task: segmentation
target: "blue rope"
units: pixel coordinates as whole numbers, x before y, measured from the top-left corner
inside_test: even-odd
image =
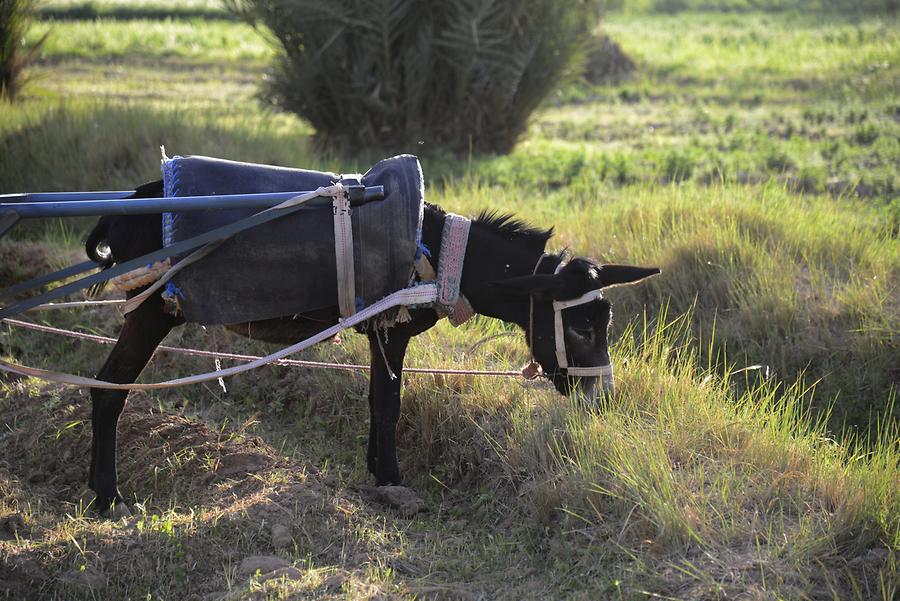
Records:
[[[170,280],[166,285],[164,295],[173,298],[177,297],[182,299],[186,298],[182,289],[175,285],[174,281]]]
[[[430,251],[424,243],[420,239],[416,241],[417,247],[415,258],[417,260],[421,258],[423,254],[430,259],[432,255]]]

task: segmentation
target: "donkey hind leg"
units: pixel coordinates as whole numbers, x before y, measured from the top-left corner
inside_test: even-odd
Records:
[[[378,439],[377,434],[375,410],[375,378],[370,375],[369,382],[368,402],[369,404],[370,415],[367,457],[367,469],[372,475],[377,477]]]
[[[118,383],[130,383],[134,382],[151,357],[157,346],[173,327],[182,321],[164,313],[161,299],[158,295],[148,299],[137,309],[127,315],[117,342],[98,375],[98,379]],[[96,494],[95,506],[102,515],[107,515],[114,504],[118,507],[117,512],[128,513],[127,507],[118,491],[116,461],[116,432],[118,419],[125,405],[127,391],[99,389],[91,389],[92,405],[92,453],[88,481],[88,485]]]
[[[402,484],[396,451],[396,429],[399,420],[403,362],[409,339],[433,326],[438,319],[433,310],[413,311],[413,319],[388,329],[386,334],[383,330],[370,329],[368,333],[371,358],[369,401],[370,405],[370,429],[367,462],[368,468],[375,476],[377,486]]]
[[[385,342],[385,336],[378,332],[369,332],[371,359],[370,386],[370,410],[371,414],[369,450],[367,460],[370,471],[373,471],[378,486],[402,484],[396,454],[396,427],[399,420],[402,364],[409,337],[396,335],[392,331]],[[396,377],[392,379],[384,360]]]

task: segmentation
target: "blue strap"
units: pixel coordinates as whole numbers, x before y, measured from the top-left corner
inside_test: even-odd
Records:
[[[170,246],[115,266],[111,268],[83,278],[4,308],[0,312],[0,319],[8,318],[50,301],[124,274],[146,265],[169,258],[194,249],[208,243],[227,238],[242,231],[291,213],[307,205],[300,204],[282,209],[262,212],[180,242]]]

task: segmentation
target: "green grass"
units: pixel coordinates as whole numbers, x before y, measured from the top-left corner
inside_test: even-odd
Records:
[[[96,20],[42,21],[30,30],[27,41],[33,42],[46,32],[50,34],[40,54],[41,61],[29,71],[36,81],[31,94],[49,101],[80,99],[136,102],[144,107],[148,103],[161,104],[173,111],[175,106],[199,105],[232,111],[239,105],[250,105],[257,87],[265,76],[265,65],[272,55],[272,46],[249,25],[218,20],[188,19],[145,19],[121,20],[105,18]],[[247,106],[247,112],[258,114],[257,106]]]
[[[696,367],[685,318],[628,328],[613,350],[620,368],[617,399],[588,414],[543,385],[467,377],[408,376],[400,429],[401,455],[409,483],[426,498],[433,512],[410,520],[387,516],[353,490],[367,479],[362,452],[365,427],[365,381],[361,376],[270,368],[227,382],[227,393],[215,387],[182,389],[156,397],[166,412],[147,411],[148,399],[140,394],[124,425],[123,488],[136,492],[145,509],[131,524],[141,536],[126,546],[118,525],[58,518],[57,501],[43,500],[25,485],[6,493],[7,502],[17,497],[31,531],[40,531],[52,565],[40,553],[23,549],[14,564],[28,558],[59,576],[86,564],[107,574],[118,597],[183,595],[182,557],[205,558],[201,591],[223,589],[231,571],[213,548],[233,548],[236,558],[267,552],[265,508],[285,507],[298,535],[297,547],[284,556],[317,583],[322,572],[347,571],[352,582],[402,598],[414,598],[417,590],[458,589],[497,598],[520,598],[524,595],[641,598],[639,590],[684,599],[751,593],[789,598],[892,598],[898,578],[887,551],[900,545],[896,430],[886,430],[864,449],[847,440],[840,446],[809,420],[797,389],[777,389],[766,383],[735,394],[739,374],[724,375]],[[17,415],[10,444],[28,459],[21,469],[34,470],[61,454],[87,445],[86,410],[48,391],[24,383],[8,385],[1,410],[7,422]],[[475,354],[467,351],[472,341],[502,332],[498,323],[480,319],[461,331],[443,325],[413,341],[409,365],[509,368],[528,358],[521,339],[492,338]],[[209,486],[217,459],[248,448],[280,462],[229,486]],[[259,352],[261,345],[191,326],[172,335],[170,343]],[[5,341],[23,360],[61,362],[67,359],[48,351],[59,344],[55,339],[12,331]],[[349,336],[341,347],[323,346],[305,353],[308,358],[358,362],[366,355],[364,339]],[[150,380],[207,368],[204,361],[161,355],[148,370]],[[297,487],[321,486],[322,474],[331,474],[324,504],[296,505]],[[95,312],[56,317],[54,323],[88,320],[115,332],[115,316]],[[70,368],[91,371],[91,350],[73,342],[66,353],[87,360]],[[140,553],[160,562],[154,577],[134,569]],[[235,598],[249,598],[254,586],[239,580],[231,588]],[[213,427],[170,415],[174,411],[201,417]],[[276,588],[283,595],[301,585],[295,581]],[[31,439],[44,441],[40,449],[26,446]],[[338,540],[341,554],[327,550]],[[525,574],[510,577],[517,565]]]
[[[160,19],[171,18],[184,19],[201,18],[213,20],[235,20],[235,16],[226,11],[221,0],[186,0],[178,2],[170,2],[155,0],[133,0],[127,1],[103,0],[99,1],[89,0],[47,0],[38,8],[38,17],[47,20],[86,20],[100,18],[110,18],[120,20],[143,19]]]
[[[561,97],[570,102],[545,112],[535,123],[536,137],[561,146],[564,152],[583,155],[590,164],[598,163],[610,179],[627,182],[641,179],[758,182],[776,178],[803,192],[855,193],[864,197],[896,198],[900,187],[896,169],[900,161],[900,130],[896,119],[900,89],[900,39],[896,16],[836,17],[832,15],[702,15],[622,17],[607,22],[606,30],[640,66],[632,79],[611,87],[575,87]]]
[[[48,31],[52,31],[40,55],[47,60],[79,59],[108,60],[143,57],[162,60],[175,58],[210,63],[238,62],[242,65],[252,64],[257,66],[271,57],[270,46],[247,24],[222,21],[211,21],[200,19],[178,20],[152,20],[144,19],[124,21],[103,18],[89,21],[42,21],[29,31],[27,42],[38,39]]]
[[[270,163],[295,164],[313,160],[308,149],[310,128],[299,120],[283,115],[270,115],[254,110],[243,112],[223,106],[226,102],[245,107],[251,106],[247,98],[217,100],[207,97],[195,105],[174,101],[170,95],[157,99],[128,98],[126,102],[58,101],[54,100],[16,107],[14,114],[0,126],[4,152],[1,158],[4,188],[10,190],[30,189],[42,180],[41,189],[116,189],[159,178],[159,147],[164,144],[171,154],[205,154]],[[61,148],[80,156],[78,162],[60,162],[57,155]],[[26,171],[16,168],[23,163],[30,165]]]
[[[729,12],[740,13],[761,11],[776,12],[800,12],[804,13],[841,12],[856,14],[875,12],[896,12],[900,5],[896,0],[605,0],[605,5],[609,11],[637,14],[659,13],[672,14],[687,11]]]
[[[900,512],[896,365],[900,364],[900,270],[897,119],[899,29],[895,16],[693,15],[613,17],[605,28],[640,65],[634,78],[604,87],[573,86],[537,115],[528,136],[510,156],[461,159],[435,152],[424,161],[428,199],[463,215],[493,207],[557,229],[552,244],[607,261],[660,265],[664,274],[636,288],[612,290],[618,397],[590,414],[543,385],[467,377],[408,376],[404,393],[399,452],[407,480],[426,500],[432,513],[403,520],[367,497],[364,452],[367,412],[363,374],[267,368],[224,383],[135,397],[123,427],[123,488],[145,506],[127,525],[91,521],[78,506],[88,439],[86,397],[28,381],[0,383],[3,457],[24,457],[18,465],[0,457],[0,517],[17,512],[32,534],[21,540],[0,540],[0,556],[17,583],[40,567],[45,597],[91,597],[71,580],[73,571],[101,570],[111,581],[103,595],[121,598],[184,598],[189,568],[196,595],[231,599],[309,597],[669,598],[890,599],[897,595]],[[141,39],[144,20],[52,23],[66,34],[47,53],[24,103],[0,109],[0,191],[124,188],[158,176],[158,150],[340,171],[365,169],[379,157],[326,155],[312,148],[310,127],[294,117],[262,111],[253,98],[268,52],[249,28],[222,20],[155,21],[152,44]],[[514,369],[528,360],[522,339],[494,320],[480,319],[458,330],[443,324],[412,341],[407,365]],[[105,355],[92,346],[2,327],[0,354],[30,364],[93,374]],[[15,279],[63,260],[89,223],[70,229],[28,223],[16,244],[0,247]],[[281,511],[293,525],[296,547],[279,552],[303,574],[295,581],[255,583],[235,573],[241,557],[272,552],[266,529]],[[170,335],[170,344],[259,354],[267,348],[216,330],[189,326]],[[115,335],[120,321],[109,309],[39,316],[51,323]],[[224,456],[253,449],[270,460],[256,475],[218,481],[213,471]],[[206,360],[160,355],[143,377],[156,380],[212,369]],[[365,363],[365,340],[349,334],[342,345],[311,348],[306,358]],[[195,31],[221,37],[191,49]],[[327,577],[344,577],[336,593],[320,588]],[[61,493],[29,477],[43,470]],[[94,32],[100,42],[89,52],[81,46]]]

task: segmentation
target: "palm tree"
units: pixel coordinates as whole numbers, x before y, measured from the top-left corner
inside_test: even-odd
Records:
[[[36,0],[0,0],[0,97],[12,102],[25,84],[24,70],[34,59],[40,48],[47,39],[49,32],[45,33],[35,45],[28,52],[23,52],[24,37],[30,22]]]
[[[277,40],[279,55],[264,94],[272,102],[312,122],[320,142],[332,145],[400,150],[447,148],[459,152],[473,151],[508,152],[526,127],[529,114],[562,82],[574,72],[589,36],[600,18],[597,0],[229,0],[230,7],[250,20],[265,24]]]

